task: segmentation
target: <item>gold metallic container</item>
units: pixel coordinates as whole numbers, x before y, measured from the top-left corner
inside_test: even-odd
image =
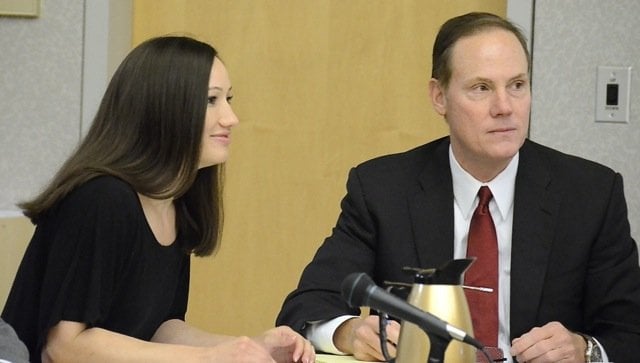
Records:
[[[463,330],[468,334],[472,334],[473,328],[467,301],[461,283],[463,273],[473,261],[469,259],[452,260],[440,269],[421,270],[417,269],[407,269],[415,274],[415,282],[406,301],[419,308],[436,316],[454,326]],[[427,363],[431,350],[431,341],[425,332],[415,324],[402,321],[395,363]],[[452,339],[446,347],[444,354],[444,363],[476,363],[476,355],[475,348],[467,344]],[[441,342],[433,342],[441,346]]]

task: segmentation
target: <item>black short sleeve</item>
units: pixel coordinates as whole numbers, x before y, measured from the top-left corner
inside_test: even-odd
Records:
[[[30,349],[32,358],[38,356],[49,329],[62,320],[83,322],[90,327],[98,327],[146,340],[151,338],[160,324],[169,319],[184,319],[187,302],[189,278],[189,256],[180,250],[177,243],[167,246],[160,246],[150,230],[136,194],[129,185],[113,177],[99,177],[77,188],[40,221],[23,259],[2,316],[13,326],[20,337]]]

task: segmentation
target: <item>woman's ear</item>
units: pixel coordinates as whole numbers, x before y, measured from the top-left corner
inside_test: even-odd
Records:
[[[446,100],[445,91],[443,87],[437,79],[431,78],[429,82],[429,90],[431,101],[436,112],[442,116],[446,116]]]

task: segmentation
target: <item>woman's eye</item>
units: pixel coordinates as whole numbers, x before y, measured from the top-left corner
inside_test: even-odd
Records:
[[[206,99],[208,99],[208,104],[213,106],[214,105],[215,105],[218,98],[218,96],[210,96]],[[227,103],[231,103],[233,96],[229,96],[225,98]]]

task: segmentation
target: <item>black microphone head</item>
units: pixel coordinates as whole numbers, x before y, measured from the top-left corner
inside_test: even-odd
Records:
[[[367,306],[367,302],[371,288],[376,286],[372,279],[366,273],[350,273],[343,281],[341,288],[343,298],[345,299],[349,306],[354,308],[362,306]]]

